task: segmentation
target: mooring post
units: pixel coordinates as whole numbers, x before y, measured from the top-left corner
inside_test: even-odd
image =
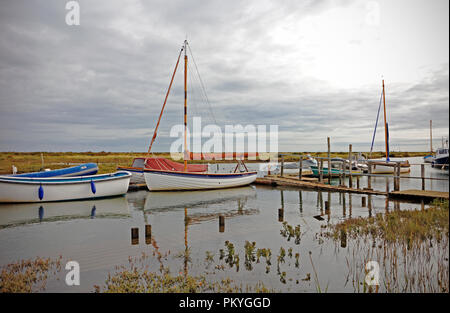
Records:
[[[349,144],[349,152],[348,156],[349,160],[349,188],[352,188],[352,144]]]
[[[362,207],[365,207],[366,205],[366,197],[363,196],[361,199],[362,201]]]
[[[225,219],[224,215],[219,215],[219,232],[224,232],[225,223]]]
[[[284,210],[283,208],[279,208],[278,211],[278,220],[279,222],[283,222],[284,216]]]
[[[368,184],[367,188],[368,190],[372,190],[371,181],[372,170],[372,166],[371,161],[368,161]]]
[[[346,165],[345,167],[345,161],[346,160],[342,161],[341,168],[342,166],[342,186],[346,187],[344,186],[346,186],[345,183],[346,176],[345,169]]]
[[[131,241],[132,245],[135,245],[139,243],[139,228],[131,228]]]
[[[330,141],[330,137],[327,137],[327,147],[328,153],[327,151],[328,165],[328,184],[331,184],[332,173],[331,172],[331,156]]]
[[[281,158],[281,177],[283,177],[284,171],[284,155],[282,155]]]
[[[421,172],[422,186],[422,190],[425,190],[425,168],[424,164],[421,164]]]
[[[320,159],[319,174],[319,182],[322,183],[323,183],[323,159]]]
[[[401,190],[400,189],[400,185],[401,177],[400,179],[401,171],[401,162],[398,162],[397,165],[397,191]]]
[[[151,244],[151,225],[147,224],[146,226],[145,224],[145,240],[146,244]]]
[[[356,177],[357,189],[360,189],[360,177],[358,174]]]
[[[303,160],[303,156],[300,156],[299,167],[299,180],[302,180],[302,170]]]

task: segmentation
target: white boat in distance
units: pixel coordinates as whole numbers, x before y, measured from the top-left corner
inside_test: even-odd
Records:
[[[150,191],[190,190],[202,190],[228,188],[249,185],[255,181],[257,176],[257,172],[225,173],[197,173],[173,171],[168,171],[144,169],[144,176],[147,186]]]
[[[87,199],[107,197],[121,195],[127,192],[131,175],[128,171],[119,171],[114,173],[88,176],[68,177],[35,178],[23,177],[0,176],[0,202],[6,202],[13,203],[61,201]]]

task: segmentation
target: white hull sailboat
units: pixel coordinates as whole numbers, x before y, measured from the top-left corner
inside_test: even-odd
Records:
[[[175,68],[163,106],[148,152],[150,153],[151,147],[155,139],[158,127],[166,102],[179,62],[181,56],[184,50],[184,168],[179,170],[157,169],[143,168],[145,181],[147,186],[150,191],[168,191],[191,190],[199,190],[218,189],[236,187],[248,185],[254,182],[257,176],[257,172],[250,172],[244,165],[245,171],[237,171],[240,166],[237,166],[234,173],[219,173],[197,172],[189,171],[189,167],[187,163],[188,156],[192,154],[187,149],[187,61],[188,59],[187,54],[188,42],[185,40],[180,52],[178,58]],[[240,159],[238,161],[239,165],[243,164]]]
[[[211,173],[193,173],[173,171],[144,170],[144,175],[147,186],[150,191],[186,190],[199,190],[216,189],[236,187],[247,185],[252,183],[256,180],[257,172],[233,173],[225,173],[221,174]]]

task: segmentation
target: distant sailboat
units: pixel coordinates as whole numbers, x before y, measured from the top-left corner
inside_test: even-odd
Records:
[[[380,104],[378,110],[376,123],[372,141],[372,145],[370,151],[372,153],[375,136],[378,120],[381,104],[381,100],[383,100],[384,116],[385,141],[385,149],[386,155],[385,160],[375,160],[371,162],[372,166],[372,173],[377,174],[393,174],[395,170],[395,162],[391,162],[389,156],[389,133],[387,120],[386,115],[385,89],[384,81],[382,79],[382,94],[380,100]],[[401,161],[400,166],[400,173],[410,173],[410,165],[408,161]]]
[[[188,59],[187,54],[187,48],[188,44],[186,39],[178,56],[177,65],[184,50],[184,129],[184,166],[183,170],[174,170],[150,168],[144,168],[144,176],[147,186],[150,191],[183,190],[193,190],[214,189],[234,187],[248,185],[256,180],[257,172],[248,171],[245,165],[240,159],[234,173],[217,173],[197,172],[189,171],[189,166],[186,159],[191,159],[191,154],[187,149],[187,63]],[[176,65],[166,98],[166,100],[177,68]],[[243,165],[245,171],[238,171],[239,165]],[[156,130],[151,142],[153,143],[156,136]],[[158,123],[161,117],[163,111],[161,111]]]

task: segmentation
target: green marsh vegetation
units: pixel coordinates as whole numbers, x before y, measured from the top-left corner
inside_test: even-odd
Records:
[[[107,152],[103,151],[99,152],[89,152],[42,152],[44,163],[44,168],[56,169],[71,166],[71,164],[76,164],[92,162],[97,163],[99,167],[99,173],[115,172],[118,166],[130,166],[134,157],[144,157],[148,154],[144,152]],[[0,174],[11,174],[13,164],[17,167],[19,173],[39,171],[42,167],[41,152],[0,152]],[[285,156],[285,161],[290,162],[295,162],[299,160],[299,156],[309,154],[314,157],[327,157],[327,152],[292,152]],[[426,156],[427,152],[391,152],[390,157],[405,157]],[[332,152],[330,157],[338,157],[347,158],[349,152]],[[166,152],[162,153],[154,153],[150,156],[161,157],[171,159],[170,153]],[[372,152],[372,158],[379,158],[384,157],[384,152]],[[195,160],[190,163],[211,163],[214,161],[200,160]],[[232,160],[222,160],[217,163],[236,163]],[[249,162],[261,162],[251,160]]]
[[[426,209],[419,209],[408,211],[393,211],[367,218],[351,218],[333,225],[329,225],[328,229],[321,232],[320,236],[333,239],[337,242],[341,241],[341,247],[348,246],[346,259],[348,270],[347,281],[351,283],[356,292],[373,292],[374,288],[369,288],[365,282],[365,276],[368,271],[366,267],[367,262],[372,261],[378,262],[380,268],[379,275],[379,292],[449,292],[449,214],[448,201],[436,200]],[[343,245],[343,240],[348,241]]]

